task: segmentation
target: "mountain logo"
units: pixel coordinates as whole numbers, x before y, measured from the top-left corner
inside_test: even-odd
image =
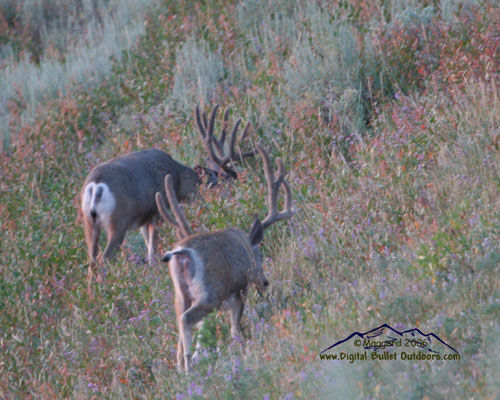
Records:
[[[328,351],[333,349],[337,350],[352,345],[373,352],[389,351],[398,348],[409,348],[415,351],[425,351],[434,354],[442,354],[452,352],[456,354],[460,354],[457,350],[433,333],[424,334],[420,329],[416,328],[405,330],[400,332],[387,324],[382,325],[365,333],[358,332],[354,332],[346,338],[335,343],[322,351],[321,350],[320,356]]]

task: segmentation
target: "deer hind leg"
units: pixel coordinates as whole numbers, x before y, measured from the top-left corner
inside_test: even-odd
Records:
[[[179,332],[179,336],[177,350],[177,367],[179,372],[182,372],[184,369],[184,351],[183,340],[180,329],[181,325],[180,320],[181,322],[181,317],[186,310],[190,307],[190,300],[186,298],[181,294],[176,294],[174,302],[177,321]]]
[[[196,336],[196,338],[195,351],[192,357],[192,361],[195,362],[201,357],[201,349],[202,347],[201,342],[202,336],[202,332],[204,325],[205,320],[201,320],[196,326],[198,331],[198,333]]]
[[[122,244],[125,238],[126,232],[126,227],[121,226],[115,227],[116,226],[107,227],[107,244],[105,249],[103,253],[103,257],[104,261],[106,261],[113,257]]]
[[[100,231],[100,226],[97,224],[92,222],[88,217],[84,217],[84,224],[85,238],[87,246],[89,259],[90,263],[95,265],[98,251],[98,242]]]
[[[182,314],[179,323],[179,329],[183,347],[184,365],[186,374],[192,372],[191,348],[192,340],[192,327],[204,318],[210,312],[210,308],[209,308],[204,304],[199,303],[195,303],[186,311]]]
[[[90,287],[93,276],[93,271],[97,264],[98,244],[99,237],[100,231],[100,226],[97,224],[92,222],[89,218],[85,216],[84,219],[84,223],[85,239],[87,246],[88,252],[89,264],[87,276],[87,290],[90,294]]]
[[[184,354],[182,337],[179,334],[177,349],[177,366],[178,372],[183,372],[184,368]]]

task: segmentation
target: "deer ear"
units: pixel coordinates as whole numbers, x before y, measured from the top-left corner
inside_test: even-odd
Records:
[[[256,216],[255,218],[251,228],[249,236],[250,242],[252,246],[256,246],[257,245],[262,241],[263,237],[263,229],[262,225],[260,221]]]
[[[207,162],[208,168],[204,168],[214,172],[220,176],[227,178],[231,178],[235,179],[239,178],[235,170],[230,167],[226,165],[221,167],[212,160],[209,158],[207,158]]]
[[[218,184],[218,171],[205,167],[203,167],[199,165],[198,165],[194,167],[194,170],[198,177],[198,183],[200,183],[204,182],[209,188]]]

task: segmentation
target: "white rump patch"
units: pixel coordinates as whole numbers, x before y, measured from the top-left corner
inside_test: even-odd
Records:
[[[189,287],[190,293],[192,297],[200,301],[204,301],[206,297],[206,290],[204,282],[204,266],[203,262],[195,250],[191,248],[177,247],[170,252],[173,253],[180,250],[184,250],[189,252],[189,256],[193,264],[194,270],[194,274],[193,279]],[[177,279],[173,278],[174,286],[179,293],[181,292],[179,284],[181,282],[175,282],[179,279],[184,279],[181,277],[177,277]],[[170,261],[170,262],[177,263],[175,253]]]
[[[206,296],[206,291],[204,279],[204,266],[203,262],[197,253],[194,249],[188,249],[192,251],[190,251],[191,258],[195,265],[194,266],[195,271],[193,281],[193,291],[196,297],[203,300]]]
[[[94,213],[97,215],[99,219],[105,222],[109,219],[115,208],[116,203],[115,198],[108,186],[104,183],[100,183],[90,182],[85,188],[82,198],[82,210],[85,215],[90,216]]]

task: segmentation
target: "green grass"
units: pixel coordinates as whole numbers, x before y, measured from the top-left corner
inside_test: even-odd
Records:
[[[499,395],[499,296],[500,234],[498,7],[495,3],[443,2],[430,9],[419,3],[405,11],[396,0],[380,6],[362,1],[308,5],[304,1],[205,2],[165,2],[147,21],[135,47],[122,56],[92,89],[85,83],[40,104],[30,125],[18,123],[15,143],[0,155],[0,398],[139,398],[152,399],[175,398],[256,399],[329,398],[411,399],[492,398]],[[195,366],[195,373],[188,377],[176,372],[177,330],[173,306],[173,287],[165,264],[149,267],[138,261],[146,254],[139,232],[130,233],[121,255],[108,266],[104,283],[94,285],[94,298],[86,294],[86,255],[78,195],[90,167],[115,155],[151,147],[162,148],[187,165],[203,164],[205,157],[191,113],[197,102],[208,108],[213,102],[232,107],[231,120],[241,117],[252,124],[250,143],[260,141],[287,165],[297,213],[291,221],[276,224],[266,232],[263,243],[264,269],[271,285],[263,296],[250,289],[243,319],[244,343],[231,342],[227,313],[213,312],[202,333],[206,356]],[[400,329],[416,328],[437,334],[460,352],[460,361],[437,362],[371,361],[354,363],[319,360],[319,352],[355,331],[367,331],[384,323]],[[248,229],[254,214],[265,216],[263,172],[258,158],[238,166],[240,180],[201,190],[203,200],[185,208],[195,230],[206,231],[232,226]],[[163,224],[159,253],[172,246],[174,234]]]

